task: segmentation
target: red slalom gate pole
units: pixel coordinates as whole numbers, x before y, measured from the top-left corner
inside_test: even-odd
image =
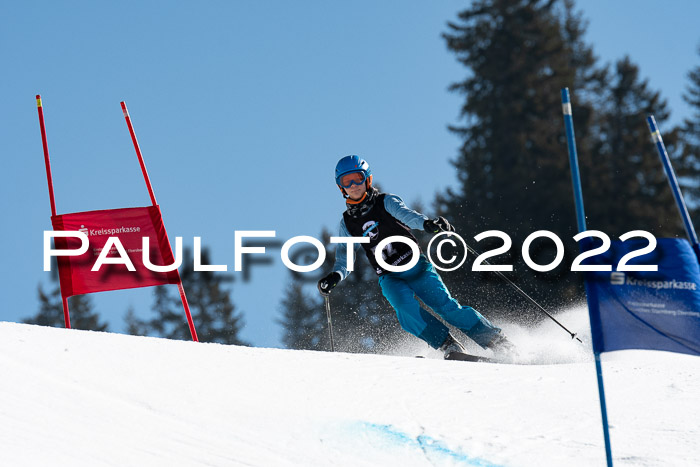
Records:
[[[157,206],[157,204],[155,196],[145,164],[126,105],[124,101],[121,101],[121,106],[140,165],[145,181],[153,206]],[[181,277],[178,270],[176,270],[178,279],[178,289],[180,296],[186,315],[189,328],[193,341],[198,342],[198,338],[187,299],[185,293]],[[172,253],[172,249],[170,246],[169,239],[166,231],[166,238],[168,238],[168,245]]]
[[[62,296],[62,305],[63,303],[64,316],[65,328],[69,329],[71,328],[69,312],[69,308],[67,300],[67,297]]]
[[[42,101],[40,95],[36,95],[36,99],[42,140],[48,186],[51,208],[52,216],[56,216],[56,210],[50,161],[45,126]],[[65,327],[69,329],[71,328],[70,321],[69,309],[66,297],[61,293],[64,316]]]
[[[124,101],[120,102],[122,109],[134,146],[146,184],[153,206],[157,205],[156,199],[154,193],[145,165],[139,145],[135,134],[128,110]]]
[[[198,342],[198,338],[194,324],[191,314],[189,306],[182,283],[182,281],[179,275],[179,270],[178,273],[178,278],[180,282],[178,284],[178,289],[183,306],[185,310],[189,328],[190,330],[193,341]]]
[[[45,163],[48,185],[51,206],[52,216],[56,216],[56,211],[54,194],[52,178],[49,155],[44,119],[42,101],[40,95],[36,95],[37,106],[42,140]]]

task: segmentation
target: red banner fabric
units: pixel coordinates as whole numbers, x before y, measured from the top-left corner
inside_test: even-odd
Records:
[[[154,272],[145,267],[142,258],[142,237],[150,237],[150,262],[154,265],[171,265],[174,261],[173,255],[162,219],[159,206],[153,206],[93,211],[58,215],[51,218],[54,230],[71,231],[83,231],[89,238],[89,248],[85,254],[78,256],[57,256],[61,291],[63,297],[96,292],[152,286],[164,284],[178,284],[180,280],[178,271],[162,272]],[[98,271],[91,271],[109,237],[117,237],[124,248],[136,271],[129,271],[125,264],[103,264]],[[62,238],[58,237],[54,239],[56,249],[78,249],[81,244],[80,239],[75,237]],[[119,257],[119,252],[112,246],[107,258]]]

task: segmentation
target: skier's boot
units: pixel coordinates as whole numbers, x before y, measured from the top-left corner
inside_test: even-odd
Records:
[[[491,349],[494,353],[497,358],[507,360],[511,360],[518,356],[517,348],[506,338],[506,336],[499,332],[500,333],[496,334],[489,344],[487,344],[487,348]]]
[[[451,334],[449,334],[445,340],[438,350],[443,351],[445,360],[450,358],[450,354],[457,352],[458,353],[465,353],[465,349],[459,342],[455,340]]]

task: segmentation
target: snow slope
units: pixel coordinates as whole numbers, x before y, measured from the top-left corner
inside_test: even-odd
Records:
[[[236,347],[4,323],[0,327],[0,466],[416,466],[447,465],[488,466],[574,466],[605,465],[594,365],[586,352],[550,329],[530,331],[511,329],[514,340],[527,350],[530,364],[564,355],[570,363],[515,365],[454,362],[431,359]],[[615,465],[667,466],[700,466],[700,358],[659,352],[627,351],[603,356]],[[585,310],[577,310],[568,319],[585,324]]]

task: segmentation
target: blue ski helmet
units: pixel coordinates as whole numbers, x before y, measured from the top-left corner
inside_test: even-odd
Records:
[[[372,177],[370,166],[365,160],[356,155],[349,155],[340,159],[336,165],[335,176],[336,183],[343,193],[344,195],[345,192],[341,185],[340,179],[343,175],[354,172],[361,172],[365,176],[367,189],[371,187]]]

